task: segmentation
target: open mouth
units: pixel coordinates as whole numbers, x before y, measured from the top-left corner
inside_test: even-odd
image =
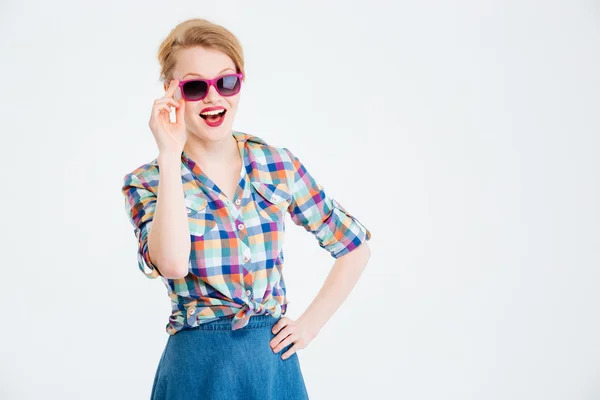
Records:
[[[223,110],[215,110],[209,111],[202,113],[199,114],[202,118],[211,124],[218,124],[223,120],[227,110],[225,109],[221,109]]]

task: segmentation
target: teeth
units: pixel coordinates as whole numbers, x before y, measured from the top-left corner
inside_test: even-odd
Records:
[[[224,109],[220,110],[218,110],[208,111],[200,114],[203,115],[214,115],[219,114],[225,111]]]

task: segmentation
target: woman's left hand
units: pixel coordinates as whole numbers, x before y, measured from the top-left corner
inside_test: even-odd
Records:
[[[277,335],[270,341],[270,345],[274,352],[277,353],[291,343],[295,343],[282,355],[282,359],[286,359],[298,350],[305,348],[316,336],[316,334],[308,325],[305,320],[299,319],[295,321],[287,317],[281,317],[279,321],[272,326],[272,333]]]

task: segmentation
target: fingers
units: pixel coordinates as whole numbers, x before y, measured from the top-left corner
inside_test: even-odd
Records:
[[[175,107],[179,107],[179,103],[172,98],[166,97],[162,97],[164,98],[156,99],[154,103],[156,104],[160,104],[164,103],[169,104]]]
[[[176,111],[176,123],[179,124],[183,124],[184,119],[185,107],[185,101],[183,98],[178,101],[178,105]]]
[[[270,341],[270,345],[273,349],[274,348],[291,334],[295,332],[294,326],[290,325],[289,325],[285,327]]]
[[[160,103],[161,104],[157,104],[154,108],[157,113],[158,114],[163,111],[169,113],[171,112],[171,109],[169,105],[168,104]]]
[[[178,88],[179,81],[174,79],[170,83],[163,97],[154,100],[149,125],[153,130],[160,126],[164,128],[168,127],[171,123],[170,115],[173,107],[176,107],[176,119],[175,124],[180,125],[184,124],[184,119],[185,101],[175,101],[173,97],[174,94]]]
[[[171,81],[168,88],[163,97],[164,98],[168,97],[172,98],[178,86],[179,81],[177,80],[171,80]]]
[[[164,111],[170,114],[171,110],[171,106],[176,108],[176,124],[182,124],[184,120],[185,101],[180,100],[176,102],[173,97],[178,87],[179,80],[174,79],[170,81],[170,83],[164,95],[159,99],[155,100],[154,105],[155,111],[158,113]]]
[[[166,112],[169,116],[171,112],[171,106],[176,107],[176,109],[180,109],[182,104],[175,101],[171,98],[164,97],[156,100],[155,99],[153,108],[154,110],[153,114],[159,116],[162,112]],[[183,120],[183,114],[179,112],[181,120]]]
[[[291,334],[288,336],[283,340],[274,348],[273,349],[274,353],[277,353],[294,341],[297,340],[297,336],[293,334]]]
[[[282,317],[273,325],[272,330],[273,334],[276,334],[278,331],[291,322],[287,317]]]
[[[281,357],[284,360],[288,358],[298,350],[301,348],[299,342],[297,342],[287,350]]]
[[[277,353],[291,344],[293,344],[281,357],[282,361],[288,358],[298,350],[303,348],[306,344],[306,338],[303,337],[304,332],[299,330],[296,322],[286,317],[282,317],[272,328],[272,333],[277,335],[270,341],[270,345],[275,353]]]

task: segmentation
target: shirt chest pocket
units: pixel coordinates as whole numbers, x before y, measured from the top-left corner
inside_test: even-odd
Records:
[[[188,195],[184,198],[188,219],[190,234],[197,239],[202,237],[216,226],[216,221],[208,206],[208,201],[204,198],[197,195]]]
[[[253,181],[252,184],[254,199],[259,216],[266,220],[273,221],[284,220],[286,210],[290,207],[291,195],[288,187],[284,184],[276,184],[264,182]]]

